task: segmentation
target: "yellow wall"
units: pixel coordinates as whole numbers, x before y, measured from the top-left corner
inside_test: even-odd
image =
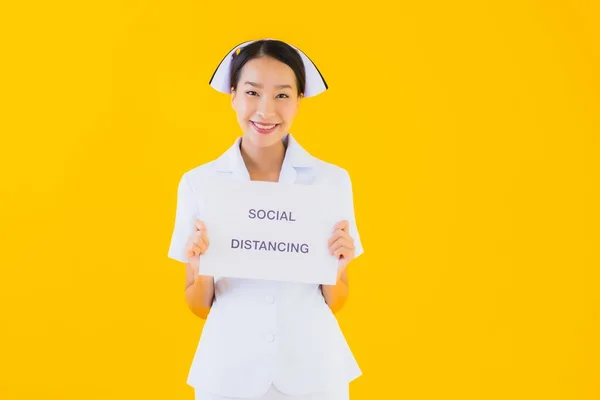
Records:
[[[219,156],[240,133],[227,97],[212,90],[206,83],[226,51],[239,42],[265,36],[283,39],[304,49],[317,64],[331,86],[327,94],[305,101],[291,131],[312,154],[347,168],[353,177],[358,220],[367,253],[351,267],[351,299],[338,317],[365,375],[351,385],[352,400],[416,399],[600,399],[598,260],[598,179],[600,64],[598,10],[594,1],[455,1],[348,4],[317,2],[228,2],[140,1],[8,3],[0,14],[2,36],[0,146],[1,173],[0,338],[0,399],[193,399],[193,392],[184,382],[203,323],[187,311],[183,298],[184,268],[166,257],[173,221],[178,179],[184,171]]]

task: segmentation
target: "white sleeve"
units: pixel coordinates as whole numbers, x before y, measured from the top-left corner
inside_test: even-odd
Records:
[[[178,187],[177,198],[177,202],[175,215],[174,226],[172,233],[171,240],[168,252],[168,257],[175,260],[183,262],[187,262],[187,258],[185,252],[185,246],[189,237],[195,230],[195,225],[194,221],[198,215],[198,208],[194,193],[188,181],[187,173],[185,173],[180,180]]]
[[[349,235],[354,239],[355,251],[355,258],[358,258],[364,251],[357,224],[355,212],[354,201],[354,197],[353,193],[352,182],[348,172],[346,170],[345,175],[345,184],[344,186],[346,190],[345,197],[346,195],[346,202],[347,212],[349,224]]]

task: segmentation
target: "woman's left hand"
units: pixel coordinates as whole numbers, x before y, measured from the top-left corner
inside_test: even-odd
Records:
[[[349,222],[345,220],[336,224],[331,237],[328,242],[330,254],[334,256],[339,260],[338,267],[338,276],[355,256],[355,250],[354,241],[349,234]]]

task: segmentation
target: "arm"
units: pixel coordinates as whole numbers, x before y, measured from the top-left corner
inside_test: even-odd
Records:
[[[326,302],[334,314],[342,309],[345,304],[348,297],[349,291],[347,268],[343,268],[338,274],[338,277],[335,285],[321,285],[321,290]]]
[[[334,314],[340,311],[346,303],[348,297],[349,289],[347,268],[352,259],[355,257],[355,251],[354,240],[349,235],[349,221],[345,220],[336,224],[334,231],[328,243],[330,254],[339,259],[337,274],[336,285],[321,285],[321,290],[326,302]]]
[[[192,266],[187,262],[186,268],[185,300],[190,310],[196,315],[201,318],[206,319],[211,308],[214,296],[214,278],[210,276],[196,275]]]

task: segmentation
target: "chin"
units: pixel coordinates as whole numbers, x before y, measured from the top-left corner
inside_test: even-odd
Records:
[[[256,147],[269,147],[277,143],[282,140],[285,135],[282,130],[281,126],[277,131],[267,134],[262,134],[257,132],[252,129],[245,133],[245,137]]]

